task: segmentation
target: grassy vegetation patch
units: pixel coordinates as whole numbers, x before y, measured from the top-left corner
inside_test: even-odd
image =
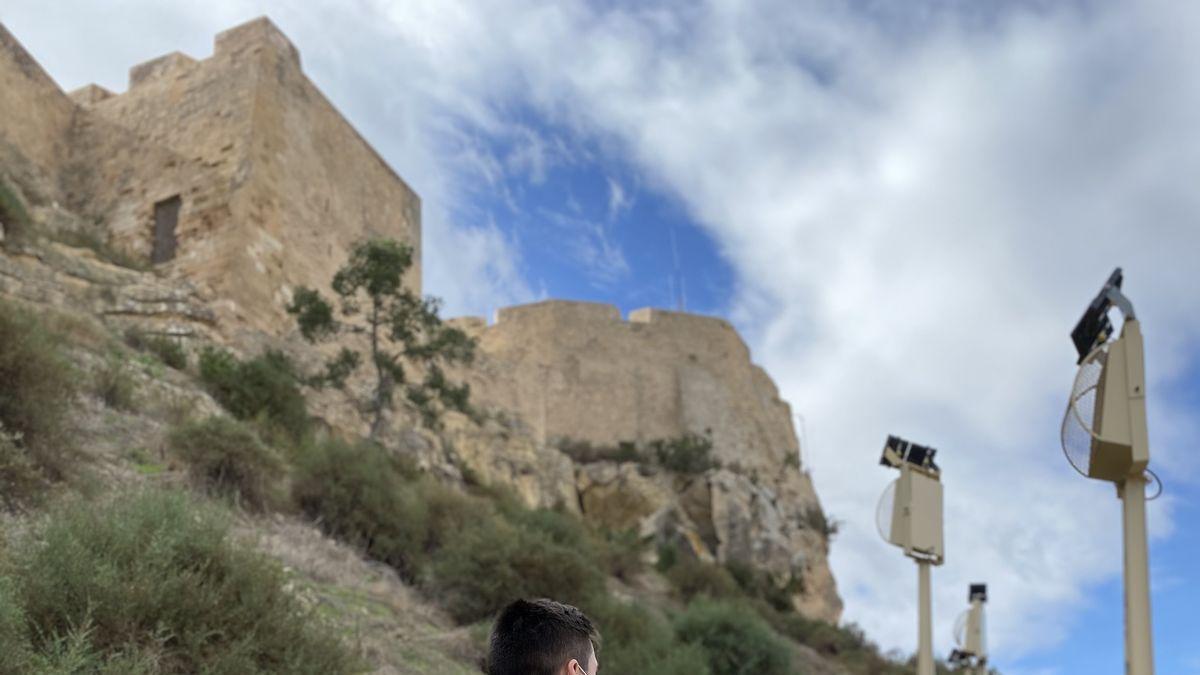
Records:
[[[173,429],[169,437],[169,444],[174,452],[187,463],[189,473],[197,484],[211,493],[230,498],[250,510],[265,510],[283,503],[286,495],[280,480],[286,476],[286,466],[275,450],[264,443],[253,429],[244,423],[225,417],[211,417],[205,420],[185,423]]]
[[[615,445],[595,444],[583,439],[562,438],[558,440],[557,447],[575,461],[583,464],[601,461],[624,462],[634,462],[656,465],[673,472],[691,475],[700,474],[720,465],[712,456],[713,445],[710,437],[693,434],[688,434],[675,438],[658,439],[648,442],[643,448],[630,441],[622,441]]]
[[[790,655],[785,643],[756,613],[738,604],[713,600],[705,598],[694,601],[675,619],[675,629],[678,636],[684,642],[697,645],[705,652],[711,673],[715,675],[785,675],[791,672]]]
[[[100,505],[79,503],[56,510],[40,526],[16,542],[0,591],[10,596],[0,603],[0,634],[6,658],[15,654],[30,667],[13,672],[36,672],[47,664],[61,666],[52,672],[261,673],[353,673],[357,666],[350,654],[285,591],[282,569],[259,555],[238,547],[229,539],[227,526],[221,515],[177,493],[145,492]]]
[[[293,363],[280,351],[270,350],[245,362],[223,349],[209,347],[201,351],[198,362],[200,379],[213,397],[235,417],[245,420],[260,420],[295,439],[303,438],[310,428],[305,399],[299,387],[300,381]]]
[[[71,247],[91,250],[101,260],[117,266],[139,271],[149,271],[152,267],[149,261],[143,257],[134,255],[124,250],[114,246],[108,240],[107,233],[100,230],[100,225],[92,229],[80,229],[62,230],[51,235],[54,240]]]
[[[5,181],[0,180],[0,223],[3,223],[4,243],[17,241],[26,236],[31,226],[31,221],[24,204],[14,189],[9,186]]]
[[[93,374],[92,380],[93,392],[109,407],[117,410],[134,411],[138,408],[137,384],[131,368],[125,359],[119,354],[113,352]]]
[[[167,336],[144,333],[135,329],[131,329],[125,332],[125,341],[131,348],[154,355],[164,364],[176,370],[186,370],[188,363],[188,354],[181,344]]]
[[[583,606],[588,616],[600,626],[602,633],[602,646],[598,656],[603,666],[602,671],[617,673],[655,673],[661,675],[706,675],[710,673],[707,654],[700,644],[689,644],[680,640],[670,623],[637,602],[627,603],[609,596],[597,596],[586,601]]]
[[[0,481],[5,487],[3,499],[9,507],[36,498],[38,485],[45,479],[60,479],[67,475],[76,456],[67,427],[67,413],[75,393],[75,376],[62,353],[61,342],[56,335],[48,331],[34,314],[4,301],[0,301],[0,390],[0,428],[4,432],[0,444]]]

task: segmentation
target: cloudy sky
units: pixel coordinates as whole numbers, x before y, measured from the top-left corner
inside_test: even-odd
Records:
[[[1153,465],[1168,486],[1165,497],[1150,504],[1156,645],[1160,673],[1200,673],[1193,614],[1200,601],[1200,474],[1195,463],[1200,402],[1200,187],[1200,4],[1162,1],[1083,2],[717,0],[661,3],[488,0],[288,2],[127,0],[94,4],[6,0],[0,17],[66,90],[92,81],[123,91],[128,66],[173,50],[207,57],[216,31],[268,13],[299,47],[307,73],[424,198],[426,289],[445,298],[452,313],[488,314],[498,306],[545,297],[603,300],[630,309],[651,304],[721,315],[733,320],[802,420],[805,459],[828,511],[843,523],[831,557],[850,619],[885,647],[911,651],[916,638],[914,565],[879,540],[873,522],[876,499],[893,476],[875,463],[887,432],[938,446],[946,484],[947,564],[934,572],[937,649],[944,656],[970,581],[990,583],[990,643],[1005,673],[1122,673],[1119,504],[1110,486],[1083,480],[1062,460],[1057,429],[1075,367],[1068,331],[1110,270],[1120,264],[1146,333]]]

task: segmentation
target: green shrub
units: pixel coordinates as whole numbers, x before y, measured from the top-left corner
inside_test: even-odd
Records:
[[[166,336],[146,334],[130,328],[125,334],[125,341],[131,348],[153,354],[166,365],[177,370],[183,370],[187,368],[188,358],[187,353],[179,342]]]
[[[513,599],[525,597],[549,597],[576,605],[603,588],[604,576],[595,563],[578,550],[557,542],[545,532],[517,527],[505,520],[492,522],[472,523],[434,553],[431,570],[433,590],[454,618],[463,623],[473,622],[492,615]]]
[[[365,555],[392,566],[410,581],[417,576],[429,537],[429,508],[401,465],[374,443],[347,444],[336,440],[303,446],[296,459],[296,473],[293,485],[293,498],[299,508],[328,534],[363,550]]]
[[[137,386],[133,376],[127,364],[119,355],[113,354],[108,357],[103,365],[93,373],[93,391],[108,407],[121,410],[132,411],[137,408]]]
[[[838,521],[833,518],[827,516],[819,505],[815,505],[804,508],[802,512],[802,522],[806,527],[819,533],[827,540],[831,539],[837,534],[839,525]]]
[[[97,225],[93,228],[85,229],[62,230],[51,234],[52,238],[61,243],[72,247],[89,249],[100,259],[114,265],[141,271],[148,271],[152,266],[148,260],[142,257],[136,256],[111,245],[106,232],[99,229],[101,225]]]
[[[585,612],[601,628],[602,644],[598,656],[602,666],[602,672],[625,673],[655,673],[659,675],[707,675],[709,671],[705,652],[700,646],[681,643],[676,637],[670,624],[636,603],[627,603],[608,596],[597,596],[586,601],[583,606]]]
[[[69,438],[66,413],[75,394],[75,380],[70,367],[62,355],[60,342],[56,335],[49,333],[35,315],[6,302],[0,301],[0,389],[0,423],[7,436],[5,468],[0,468],[0,480],[27,484],[20,477],[31,464],[38,472],[51,479],[60,479],[67,474],[76,455]],[[37,495],[6,492],[5,501],[30,499]],[[27,455],[29,462],[22,460],[21,454]]]
[[[783,587],[776,583],[767,571],[739,561],[729,561],[724,565],[745,596],[764,601],[774,609],[780,611],[789,611],[793,610],[792,596],[803,591],[803,577],[792,576]]]
[[[240,504],[252,510],[265,510],[281,503],[280,478],[285,474],[285,465],[273,449],[265,444],[252,429],[243,423],[224,417],[211,417],[202,421],[186,423],[172,430],[168,440],[171,447],[187,464],[189,472],[195,482],[212,493],[233,498]]]
[[[659,465],[669,470],[685,474],[700,474],[718,465],[712,457],[712,440],[706,437],[693,434],[689,434],[679,438],[654,440],[649,445],[649,449]]]
[[[601,461],[628,462],[640,462],[645,460],[638,450],[635,443],[627,441],[621,441],[615,446],[595,445],[586,440],[563,438],[558,441],[557,445],[559,450],[578,463],[589,463]]]
[[[66,666],[54,672],[127,672],[140,669],[163,673],[347,673],[358,667],[344,647],[318,624],[284,588],[285,577],[279,566],[256,553],[237,547],[230,539],[223,517],[177,493],[145,492],[104,504],[79,503],[54,511],[49,519],[16,543],[11,567],[12,593],[24,616],[6,620],[24,622],[24,634],[35,655]]]
[[[3,223],[4,243],[21,239],[27,234],[31,226],[31,221],[24,204],[15,191],[0,179],[0,223]]]
[[[754,611],[737,604],[706,599],[696,599],[675,620],[676,634],[682,641],[700,646],[705,651],[712,675],[783,675],[790,672],[790,656],[786,645]]]
[[[21,445],[19,437],[6,431],[0,422],[0,498],[7,509],[13,510],[19,507],[23,502],[39,492],[45,483],[45,478],[31,456]]]
[[[286,432],[297,440],[306,434],[310,424],[304,396],[299,388],[299,379],[291,360],[282,352],[270,350],[247,361],[240,361],[233,354],[221,349],[209,347],[201,351],[199,358],[199,374],[207,389],[222,406],[239,419],[263,419],[276,429]]]
[[[609,573],[618,578],[629,582],[646,569],[644,558],[649,542],[640,535],[636,529],[625,530],[604,532],[604,547],[602,558]]]
[[[682,599],[689,601],[698,596],[705,596],[711,598],[733,598],[742,596],[741,590],[732,575],[723,567],[701,561],[689,556],[682,556],[679,560],[666,571],[666,576]]]

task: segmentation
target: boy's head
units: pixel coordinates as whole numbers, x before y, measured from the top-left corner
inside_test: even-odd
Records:
[[[595,648],[599,641],[599,634],[594,624],[577,608],[550,600],[539,599],[530,601],[518,600],[505,607],[497,619],[491,635],[488,671],[490,675],[596,675],[598,669]]]

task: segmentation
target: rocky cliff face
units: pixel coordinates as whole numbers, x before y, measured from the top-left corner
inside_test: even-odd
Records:
[[[828,524],[808,475],[803,472],[790,409],[765,371],[752,363],[747,348],[731,325],[720,319],[651,309],[637,310],[625,322],[613,305],[549,301],[500,310],[495,326],[478,319],[459,322],[479,340],[481,356],[468,376],[478,405],[510,413],[534,447],[557,449],[573,458],[578,507],[585,516],[617,528],[633,527],[663,543],[677,543],[701,559],[749,564],[770,571],[777,583],[796,589],[796,606],[808,615],[836,622],[842,607],[828,564]],[[710,447],[713,466],[678,466],[686,456],[665,464],[654,457],[660,452],[694,453]],[[564,475],[552,482],[556,496],[561,495]]]

